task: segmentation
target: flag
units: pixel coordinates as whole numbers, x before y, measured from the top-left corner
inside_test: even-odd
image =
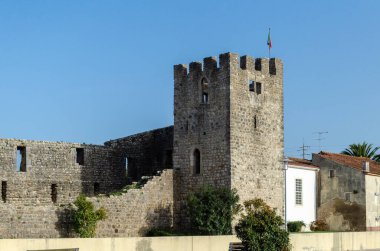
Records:
[[[270,50],[272,47],[272,43],[270,35],[270,28],[269,30],[267,42],[267,44]]]

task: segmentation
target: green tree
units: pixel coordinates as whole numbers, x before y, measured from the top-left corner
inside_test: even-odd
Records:
[[[98,210],[95,211],[92,202],[86,200],[85,196],[80,194],[74,203],[75,206],[73,214],[74,224],[74,229],[76,233],[78,233],[81,238],[88,238],[95,237],[96,231],[96,225],[99,220],[103,220],[107,217],[106,210],[102,207]]]
[[[234,217],[240,210],[240,205],[238,204],[239,198],[236,191],[225,188],[216,188],[208,186],[204,186],[194,193],[190,194],[187,199],[187,210],[191,223],[191,230],[193,234],[206,235],[223,235],[232,234],[232,227],[231,223]]]
[[[353,144],[349,145],[349,148],[347,148],[343,151],[340,153],[347,155],[361,157],[365,157],[378,161],[380,161],[380,154],[376,154],[376,153],[380,148],[380,147],[373,147],[373,145],[368,143],[364,141],[363,143]]]
[[[242,242],[246,251],[259,251],[263,250],[268,251],[286,251],[290,250],[289,233],[282,228],[284,223],[281,217],[276,214],[275,210],[270,207],[261,199],[255,199],[244,202],[244,210],[238,223],[235,228],[237,236]]]

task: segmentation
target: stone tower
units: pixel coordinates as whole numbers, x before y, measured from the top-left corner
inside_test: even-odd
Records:
[[[186,65],[174,65],[174,138],[173,163],[175,170],[175,178],[174,191],[175,200],[174,211],[176,224],[183,224],[186,217],[184,210],[184,203],[188,192],[206,184],[221,187],[235,188],[238,192],[241,202],[257,197],[263,198],[268,204],[279,209],[280,214],[283,210],[283,173],[282,168],[283,146],[283,68],[281,60],[277,59],[252,58],[248,56],[240,57],[236,54],[227,53],[219,55],[219,66],[216,58],[210,57],[204,59],[203,64],[199,62],[191,62],[188,70]]]

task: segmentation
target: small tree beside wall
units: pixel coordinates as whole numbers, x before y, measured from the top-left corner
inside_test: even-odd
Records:
[[[80,194],[74,203],[73,211],[74,229],[77,234],[82,238],[90,238],[95,237],[96,231],[96,223],[100,220],[106,219],[107,216],[106,211],[103,207],[95,211],[94,207],[92,202],[86,200],[86,196]]]

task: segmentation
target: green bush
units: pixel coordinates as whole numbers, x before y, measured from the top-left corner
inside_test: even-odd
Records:
[[[289,232],[300,232],[303,226],[304,227],[305,227],[305,223],[302,221],[289,221],[287,224],[287,228]]]
[[[187,199],[187,211],[190,218],[191,226],[191,233],[197,235],[223,235],[232,234],[232,228],[231,223],[234,217],[240,210],[240,205],[238,204],[239,198],[236,191],[225,188],[216,188],[208,186],[204,186],[196,192],[189,195]]]
[[[290,250],[289,233],[282,228],[284,223],[281,217],[276,214],[275,210],[271,208],[261,199],[255,199],[244,202],[244,206],[245,210],[235,228],[237,236],[242,242],[246,251],[286,251]]]
[[[182,236],[185,234],[180,232],[175,231],[172,229],[167,229],[155,228],[151,228],[146,234],[146,236],[150,237],[163,236]]]
[[[80,194],[74,203],[75,206],[73,214],[74,224],[74,229],[77,234],[82,238],[88,238],[95,237],[96,231],[96,225],[99,220],[104,220],[107,216],[106,211],[102,206],[99,210],[95,211],[92,202],[86,200],[86,196]]]

